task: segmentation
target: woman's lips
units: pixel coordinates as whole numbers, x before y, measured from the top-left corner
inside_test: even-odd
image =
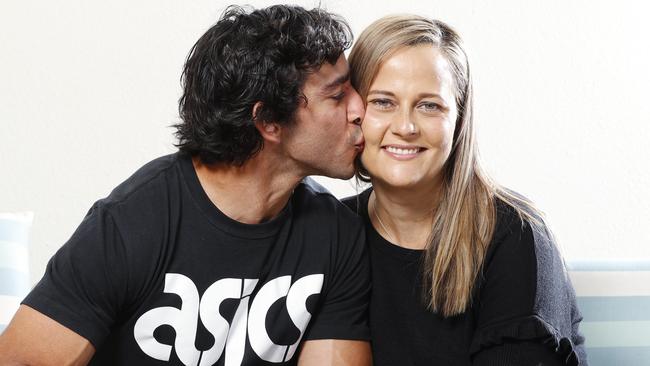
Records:
[[[409,160],[414,158],[418,156],[421,152],[425,150],[424,148],[416,146],[404,146],[388,145],[382,147],[382,150],[388,154],[388,155],[397,160]]]

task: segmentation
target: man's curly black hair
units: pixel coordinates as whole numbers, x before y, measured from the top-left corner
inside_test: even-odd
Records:
[[[237,5],[228,7],[218,22],[203,35],[192,48],[185,64],[181,80],[184,90],[179,102],[179,111],[182,122],[176,125],[179,149],[199,157],[204,164],[222,163],[240,165],[259,152],[263,144],[263,139],[255,127],[252,114],[253,107],[258,100],[262,105],[256,113],[255,119],[287,124],[291,122],[301,99],[308,102],[302,93],[302,87],[309,73],[316,70],[326,62],[334,65],[342,53],[352,43],[352,33],[349,26],[342,18],[320,9],[307,10],[299,6],[276,5],[267,8],[250,11]]]

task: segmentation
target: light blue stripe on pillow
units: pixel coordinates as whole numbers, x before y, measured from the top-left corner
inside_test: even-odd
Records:
[[[585,346],[589,348],[618,347],[650,347],[650,321],[602,321],[598,322],[584,321],[579,326],[585,337]]]
[[[575,260],[567,262],[567,267],[576,291],[578,307],[584,318],[580,328],[584,336],[587,355],[590,366],[633,366],[650,365],[650,260],[610,259],[606,260]]]
[[[577,297],[578,307],[585,321],[621,321],[650,320],[650,296],[603,297],[592,296],[588,297]]]
[[[11,269],[4,268],[0,268],[0,295],[21,296],[25,296],[29,291],[30,287],[29,280],[29,275],[23,272],[18,271]]]
[[[590,366],[639,366],[650,365],[650,347],[610,347],[606,348],[588,348],[586,349],[588,361]]]

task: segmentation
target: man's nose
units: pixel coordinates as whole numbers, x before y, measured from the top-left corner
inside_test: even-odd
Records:
[[[351,91],[348,103],[347,114],[348,121],[352,122],[350,123],[360,124],[365,114],[364,104],[361,97],[355,89],[351,87]]]

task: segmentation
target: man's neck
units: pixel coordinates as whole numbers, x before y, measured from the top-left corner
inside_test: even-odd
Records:
[[[228,165],[224,164],[208,165],[203,164],[197,156],[193,158],[193,165],[201,185],[211,201],[219,210],[232,219],[247,224],[256,224],[271,220],[279,214],[286,205],[295,187],[304,177],[291,168],[270,159],[262,152],[260,152],[241,166]]]

